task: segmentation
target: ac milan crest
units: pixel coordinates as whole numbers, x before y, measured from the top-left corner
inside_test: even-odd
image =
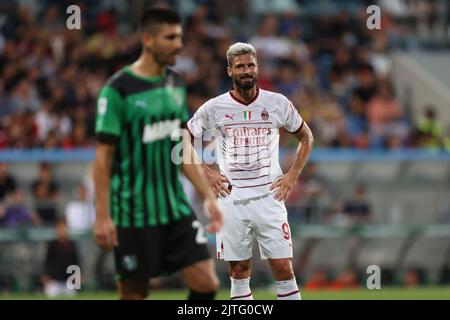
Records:
[[[269,116],[269,114],[265,108],[261,113],[261,116],[264,121],[268,120]]]

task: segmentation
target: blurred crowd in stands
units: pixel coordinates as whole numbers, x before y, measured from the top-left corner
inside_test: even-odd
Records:
[[[49,150],[58,149],[92,148],[95,142],[94,131],[97,94],[108,77],[137,58],[140,52],[139,39],[135,31],[137,20],[144,7],[157,3],[166,3],[179,10],[184,20],[185,46],[173,68],[184,76],[188,92],[188,104],[191,114],[208,99],[229,90],[232,84],[226,73],[227,61],[225,55],[227,48],[236,41],[250,42],[257,49],[260,75],[258,84],[261,88],[279,92],[290,98],[314,132],[316,148],[352,148],[362,150],[393,150],[414,148],[450,151],[450,129],[440,122],[435,105],[423,106],[423,115],[412,116],[410,106],[401,103],[397,97],[392,79],[393,63],[390,53],[395,49],[406,50],[417,47],[417,35],[433,38],[435,34],[450,32],[450,6],[445,7],[448,12],[441,11],[443,0],[321,0],[171,0],[166,1],[124,0],[0,0],[0,150],[41,148]],[[72,264],[77,264],[78,255],[72,243],[68,242],[66,226],[72,232],[90,230],[94,220],[92,181],[82,181],[62,208],[60,184],[50,163],[40,163],[38,174],[30,185],[20,185],[5,163],[0,163],[0,227],[55,226],[59,237],[48,246],[43,279],[46,293],[51,296],[62,290],[59,280],[64,278],[60,261],[51,257],[61,256]],[[341,196],[316,171],[316,164],[309,162],[287,204],[291,223],[319,223],[345,226],[370,222],[373,209],[367,198],[365,185],[356,185],[353,196]],[[318,270],[304,286],[310,290],[324,288],[354,288],[361,284],[353,270],[346,270],[331,282],[325,271]],[[367,6],[375,3],[382,5],[381,30],[369,30],[366,26]],[[66,27],[67,7],[75,3],[81,7],[81,30],[70,30]],[[283,147],[293,150],[298,142],[292,136],[282,132],[280,141]],[[420,282],[419,273],[413,270],[405,276],[404,285],[413,286]],[[292,161],[292,154],[287,153],[282,165],[285,171]]]
[[[184,76],[189,94],[188,102],[191,113],[208,99],[230,89],[231,84],[226,72],[226,49],[235,41],[249,41],[257,49],[260,72],[259,87],[283,93],[291,99],[315,134],[316,147],[376,149],[423,148],[450,148],[450,133],[438,123],[433,106],[428,107],[420,122],[413,123],[408,108],[396,99],[391,77],[392,63],[389,53],[391,49],[408,47],[422,22],[436,14],[437,6],[426,15],[413,16],[409,24],[401,23],[387,10],[383,10],[380,30],[369,30],[366,26],[368,1],[350,0],[335,2],[326,0],[326,5],[336,6],[335,12],[321,14],[317,2],[306,0],[264,1],[187,0],[165,2],[177,8],[184,17],[185,27],[185,47],[174,68]],[[66,26],[66,8],[74,1],[1,1],[0,11],[0,149],[57,148],[67,149],[92,147],[94,142],[94,126],[97,93],[108,77],[138,56],[140,51],[139,40],[135,31],[136,20],[143,7],[156,2],[148,1],[76,1],[82,12],[82,30],[69,30]],[[286,148],[296,143],[292,138],[283,133],[281,141]]]
[[[77,232],[83,232],[91,229],[95,218],[93,198],[93,191],[92,181],[90,177],[81,182],[71,196],[71,198],[61,208],[60,190],[59,185],[54,176],[51,164],[42,162],[39,166],[38,176],[33,180],[28,190],[23,186],[19,185],[15,177],[9,172],[7,164],[0,162],[0,227],[13,228],[35,226],[54,226],[58,220],[64,219],[70,231]],[[26,194],[32,195],[30,201],[27,200]]]
[[[450,150],[450,128],[443,127],[434,105],[424,106],[422,114],[413,118],[409,106],[401,103],[396,97],[392,79],[393,63],[389,52],[394,49],[406,50],[414,46],[418,34],[433,34],[442,1],[411,0],[417,10],[402,18],[391,3],[404,1],[377,1],[384,6],[380,30],[369,30],[366,26],[368,0],[327,1],[297,0],[270,1],[256,0],[227,1],[177,0],[165,2],[178,9],[184,20],[185,46],[173,68],[183,75],[188,88],[188,103],[191,114],[208,99],[230,89],[231,82],[226,73],[227,60],[225,54],[228,46],[237,41],[251,42],[257,49],[260,75],[258,84],[261,88],[282,93],[290,98],[315,134],[315,147],[385,150],[415,148]],[[143,8],[159,1],[74,1],[81,9],[81,30],[69,30],[66,26],[66,9],[73,1],[29,1],[9,0],[0,2],[0,150],[40,148],[49,149],[92,148],[95,142],[94,131],[97,94],[109,76],[138,57],[140,50],[139,39],[135,31],[136,21]],[[82,184],[67,207],[58,211],[59,189],[49,164],[41,164],[39,175],[28,190],[17,188],[13,177],[7,174],[6,166],[0,163],[0,223],[6,226],[54,224],[63,211],[70,227],[81,230],[92,223],[92,204],[87,199],[93,195],[88,185]],[[351,199],[331,199],[334,191],[315,172],[315,165],[310,163],[287,205],[294,218],[299,217],[306,223],[328,223],[344,225],[369,221],[371,209],[365,198],[365,186],[357,186]],[[282,131],[280,141],[284,148],[294,150],[297,140]],[[330,197],[325,215],[317,212],[319,199],[323,202]],[[292,155],[288,153],[282,164],[285,170],[292,162]],[[24,192],[32,195],[32,207],[25,205]],[[83,221],[69,218],[90,211]]]

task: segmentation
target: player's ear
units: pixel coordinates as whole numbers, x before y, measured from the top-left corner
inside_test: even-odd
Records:
[[[227,72],[230,78],[231,76],[232,78],[232,69],[229,65],[227,68]]]
[[[143,32],[142,34],[141,32],[141,38],[142,44],[144,48],[152,47],[153,45],[154,37],[151,33],[147,32]]]

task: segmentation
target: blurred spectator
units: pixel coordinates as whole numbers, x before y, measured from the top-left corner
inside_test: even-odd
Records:
[[[302,222],[307,223],[320,223],[322,213],[320,204],[326,203],[327,201],[326,197],[327,189],[327,181],[317,173],[317,168],[318,168],[316,163],[309,163],[302,172],[298,185],[299,193],[297,202],[301,207]],[[294,205],[289,200],[286,204],[288,207]]]
[[[34,122],[34,118],[31,112],[28,111],[24,113],[16,113],[11,116],[10,120],[6,129],[7,143],[7,148],[18,149],[31,148],[37,144],[38,138],[38,128]]]
[[[343,114],[338,105],[331,100],[327,101],[324,100],[316,112],[313,122],[314,133],[317,138],[316,139],[320,144],[335,148],[344,148],[351,145],[351,140],[347,128],[347,123]]]
[[[44,141],[43,140],[42,148],[45,149],[55,149],[59,148],[60,144],[60,137],[55,130],[53,130],[49,132],[48,133]]]
[[[356,137],[367,132],[367,123],[366,110],[367,104],[375,94],[376,90],[376,80],[373,68],[369,64],[365,63],[358,66],[357,73],[356,72],[358,84],[353,93],[350,102],[350,116],[349,118],[351,126],[351,134]]]
[[[293,96],[297,92],[300,90],[301,86],[299,81],[297,77],[299,71],[297,66],[295,62],[291,60],[281,60],[278,65],[278,69],[276,73],[276,77],[274,83],[274,89],[279,92],[289,97]]]
[[[363,61],[356,69],[356,75],[357,85],[353,93],[354,100],[351,106],[351,112],[357,115],[363,115],[365,108],[365,104],[375,95],[377,87],[376,86],[376,79],[374,71],[371,65]]]
[[[25,111],[29,111],[36,112],[40,106],[40,99],[37,91],[34,85],[27,80],[24,79],[16,85],[12,91],[12,104],[14,112],[19,112],[24,113]]]
[[[329,280],[328,274],[324,269],[320,269],[314,272],[314,273],[306,283],[305,285],[305,289],[310,290],[316,290],[321,289],[330,290],[354,289],[360,287],[357,275],[355,271],[351,269],[346,269],[333,280]]]
[[[346,269],[335,279],[328,285],[329,289],[339,290],[346,289],[354,289],[359,287],[360,285],[359,284],[357,275],[355,271],[351,269]]]
[[[9,228],[24,227],[35,225],[39,223],[39,217],[34,213],[27,207],[25,201],[24,194],[21,189],[16,189],[11,195],[6,208],[3,219],[3,225]]]
[[[440,2],[435,0],[434,1],[416,0],[414,4],[414,13],[416,20],[416,32],[422,36],[427,37],[431,37],[435,36],[436,32],[441,33],[437,30],[439,11],[443,9]]]
[[[39,216],[41,220],[44,224],[53,224],[56,222],[58,215],[57,211],[58,191],[58,186],[54,180],[52,176],[51,168],[48,163],[41,163],[39,169],[40,167],[39,175],[38,179],[32,183],[32,192],[34,200],[35,209]]]
[[[335,199],[333,199],[330,204],[326,209],[326,213],[324,215],[324,223],[327,224],[339,226],[343,226],[347,225],[347,218],[344,214],[343,212],[344,206],[344,201],[343,201],[339,198]]]
[[[445,151],[450,152],[450,125],[447,129],[447,132],[445,136],[444,137],[443,142],[444,150],[447,150]]]
[[[383,80],[387,79],[390,75],[392,67],[392,61],[387,54],[387,36],[383,34],[380,34],[373,38],[372,47],[372,51],[369,56],[369,60],[374,69],[377,76],[378,77]]]
[[[425,278],[423,270],[421,270],[417,268],[412,268],[405,271],[402,281],[404,286],[409,288],[411,287],[415,287],[424,284],[424,278]]]
[[[346,103],[348,92],[351,87],[354,80],[353,77],[353,72],[351,62],[351,54],[349,48],[344,46],[337,49],[331,69],[329,75],[330,88],[332,93],[337,97],[341,99],[340,102]]]
[[[249,41],[256,49],[258,56],[258,61],[262,68],[266,68],[274,71],[274,67],[277,59],[288,58],[292,52],[293,48],[287,39],[279,37],[277,33],[279,24],[279,19],[274,15],[267,15],[262,20],[261,24],[260,24],[256,34],[249,39]]]
[[[327,289],[329,285],[328,275],[326,271],[321,269],[316,271],[315,271],[308,281],[305,283],[304,287],[307,291],[308,290]]]
[[[77,198],[68,202],[65,208],[65,215],[67,223],[68,229],[71,231],[87,231],[91,229],[93,225],[95,218],[95,213],[93,210],[93,208],[89,202],[88,195],[88,191],[87,187],[82,184],[77,188]]]
[[[80,122],[76,123],[73,129],[72,134],[63,141],[62,147],[65,149],[82,148],[86,148],[90,146],[91,146],[91,142],[87,135],[87,129],[84,123],[83,122]]]
[[[11,174],[8,173],[8,166],[6,163],[0,162],[0,203],[2,203],[8,195],[14,191],[15,191],[16,187],[16,182],[14,178]]]
[[[385,82],[379,82],[376,93],[370,100],[367,105],[366,114],[368,122],[368,128],[372,147],[383,148],[387,145],[388,137],[397,137],[401,140],[405,140],[408,134],[408,129],[402,119],[404,114],[401,105],[394,99],[393,90],[390,84]]]
[[[0,162],[0,226],[2,223],[6,212],[6,208],[8,204],[8,200],[9,196],[16,190],[16,182],[12,175],[9,174],[7,164]]]
[[[423,140],[419,145],[424,147],[431,148],[435,149],[440,148],[441,144],[442,134],[442,128],[437,119],[435,108],[432,106],[427,106],[424,113],[423,117],[419,121],[418,127],[419,131],[422,135]]]
[[[352,225],[353,224],[357,224],[368,223],[370,220],[371,211],[371,207],[366,197],[366,188],[362,185],[358,185],[355,189],[354,194],[352,198],[346,201],[343,210],[343,212],[346,216],[348,220],[348,224]]]
[[[34,119],[37,127],[38,135],[40,142],[46,141],[47,136],[52,130],[56,128],[57,121],[56,116],[54,112],[54,106],[51,100],[47,100],[43,102],[42,106],[35,115]]]
[[[79,266],[79,254],[75,242],[74,242],[68,238],[68,232],[66,223],[63,219],[59,219],[56,224],[56,231],[57,239],[50,241],[47,245],[47,251],[45,260],[44,273],[42,277],[42,281],[44,286],[44,293],[49,297],[53,297],[63,295],[73,295],[77,292],[68,288],[66,283],[68,278],[67,269],[70,265],[75,265]]]

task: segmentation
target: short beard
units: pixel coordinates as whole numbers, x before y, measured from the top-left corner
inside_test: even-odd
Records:
[[[256,83],[256,78],[252,78],[252,81],[248,83],[242,83],[239,79],[235,78],[234,77],[233,82],[236,88],[243,90],[249,90],[255,87]]]
[[[147,47],[144,48],[144,49],[146,53],[152,56],[154,56],[153,57],[157,64],[161,66],[171,65],[173,65],[166,62],[167,61],[162,61],[158,55],[151,49]]]

